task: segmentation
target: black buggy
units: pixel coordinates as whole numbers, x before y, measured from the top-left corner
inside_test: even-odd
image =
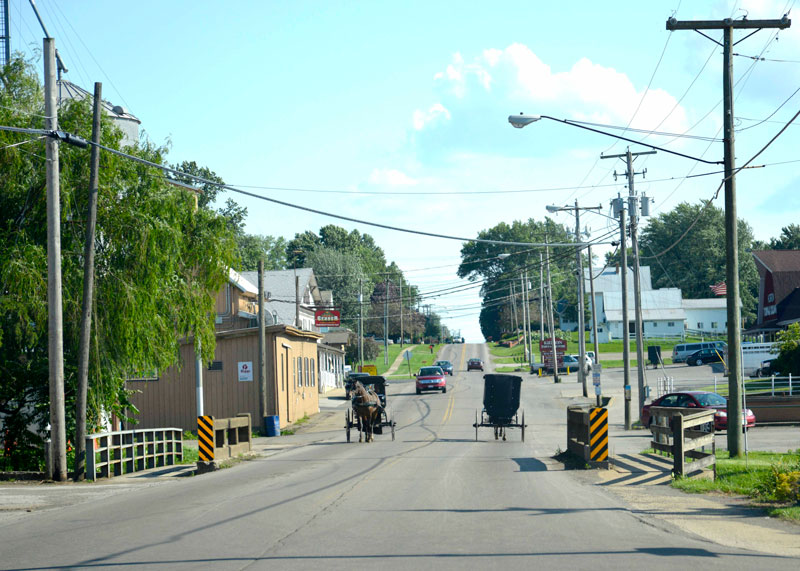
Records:
[[[479,427],[494,427],[494,435],[496,440],[502,437],[502,440],[506,441],[506,427],[520,428],[523,442],[525,438],[524,410],[521,415],[521,420],[517,413],[519,406],[522,377],[508,374],[486,374],[484,378],[484,390],[483,403],[484,407],[479,416],[476,409],[476,420],[474,424],[477,442]]]
[[[359,376],[356,380],[362,384],[367,390],[371,390],[375,392],[379,398],[380,404],[380,413],[373,424],[373,434],[383,434],[383,427],[388,427],[391,431],[392,440],[395,441],[395,422],[391,417],[390,412],[387,408],[386,379],[382,376]],[[346,422],[345,426],[347,442],[350,442],[350,433],[353,428],[361,431],[360,420],[357,416],[354,405],[346,411]]]

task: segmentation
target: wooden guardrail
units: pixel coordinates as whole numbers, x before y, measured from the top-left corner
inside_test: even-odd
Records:
[[[703,410],[699,411],[695,408],[651,407],[650,414],[653,419],[650,429],[653,436],[651,446],[656,450],[672,454],[674,460],[672,473],[676,477],[694,477],[704,475],[705,468],[712,467],[713,478],[716,478],[715,446],[714,435],[714,410]],[[704,447],[711,445],[711,452],[703,451]],[[702,426],[705,430],[697,429]]]
[[[111,477],[157,467],[173,465],[183,459],[183,449],[182,430],[178,428],[159,428],[155,429],[143,429],[91,434],[86,437],[86,477],[94,481],[99,477]]]

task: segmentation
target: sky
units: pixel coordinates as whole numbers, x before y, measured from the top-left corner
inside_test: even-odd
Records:
[[[599,245],[592,250],[598,261],[607,249],[611,198],[627,191],[623,162],[599,156],[649,149],[547,119],[513,130],[507,116],[521,112],[600,124],[599,129],[693,157],[679,157],[663,151],[636,159],[635,190],[653,198],[652,217],[682,203],[713,199],[723,178],[714,162],[722,160],[722,48],[695,31],[666,31],[666,20],[775,19],[799,14],[791,0],[700,1],[674,0],[595,2],[504,1],[308,2],[173,0],[99,3],[86,0],[39,0],[35,1],[69,71],[64,77],[90,91],[95,81],[102,81],[104,98],[135,113],[151,142],[170,147],[169,162],[192,160],[211,169],[230,184],[261,196],[363,221],[468,239],[502,222],[544,220],[547,204],[602,206],[601,215],[585,212],[580,221]],[[763,149],[800,109],[800,22],[787,29],[735,33],[734,75],[736,163],[739,167]],[[470,282],[456,277],[462,242],[388,230],[298,210],[243,195],[223,193],[248,209],[246,232],[286,237],[332,224],[370,234],[422,294]],[[738,215],[749,223],[757,239],[768,240],[800,217],[800,123],[789,126],[753,163],[736,177]],[[469,342],[483,342],[478,322],[480,300],[477,287],[423,300]],[[12,49],[34,57],[44,37],[27,0],[9,0]],[[548,215],[574,229],[574,214],[567,212]],[[707,31],[708,37],[721,42],[720,31]],[[713,203],[724,208],[721,191]]]

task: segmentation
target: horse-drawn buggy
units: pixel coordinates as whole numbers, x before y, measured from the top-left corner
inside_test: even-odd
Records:
[[[522,377],[508,374],[486,374],[484,378],[484,388],[483,403],[484,407],[479,416],[476,409],[476,420],[474,425],[478,441],[478,427],[490,427],[494,429],[495,440],[501,438],[506,441],[506,428],[520,428],[523,442],[525,438],[524,410],[519,418],[518,411],[519,407]]]
[[[362,442],[362,432],[364,433],[366,442],[373,442],[373,434],[382,434],[384,427],[390,428],[392,440],[395,440],[395,422],[392,418],[387,408],[386,379],[381,376],[358,377],[354,382],[351,392],[352,400],[352,407],[346,411],[346,422],[345,426],[347,443],[351,438],[351,429],[356,428],[359,432],[359,442]]]

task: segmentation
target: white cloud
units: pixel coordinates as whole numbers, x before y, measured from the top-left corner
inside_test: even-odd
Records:
[[[488,92],[492,87],[505,93],[495,94],[494,99],[503,96],[530,101],[542,113],[564,112],[575,118],[626,125],[634,116],[631,127],[676,132],[682,132],[688,125],[686,113],[673,96],[662,89],[650,89],[642,101],[643,90],[637,90],[627,75],[616,70],[593,62],[584,56],[567,71],[555,72],[527,46],[515,42],[503,50],[487,49],[471,63],[467,63],[460,54],[456,54],[446,71],[436,75],[437,80],[445,83],[449,92],[462,99]],[[478,88],[474,94],[470,91],[476,84]]]
[[[413,115],[413,125],[415,130],[420,131],[427,125],[438,120],[450,120],[451,116],[450,112],[440,103],[436,103],[430,107],[427,111],[416,110]]]
[[[374,169],[371,173],[368,180],[370,184],[389,186],[413,186],[417,184],[417,180],[396,169]]]

